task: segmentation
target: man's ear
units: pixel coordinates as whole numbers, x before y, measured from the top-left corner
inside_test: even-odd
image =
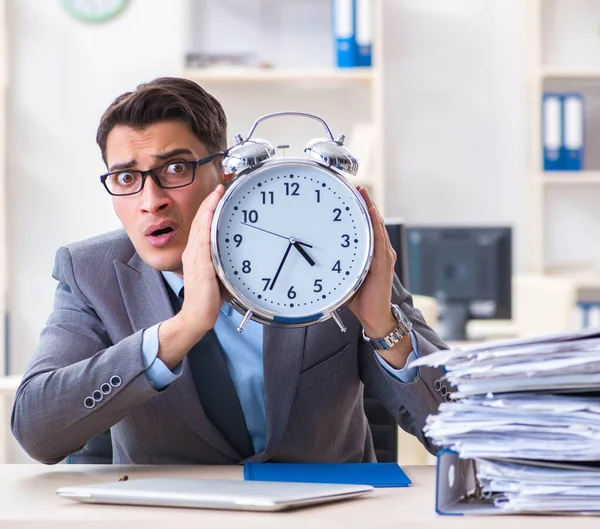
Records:
[[[223,184],[226,185],[235,177],[236,173],[231,173],[227,174],[223,174]]]

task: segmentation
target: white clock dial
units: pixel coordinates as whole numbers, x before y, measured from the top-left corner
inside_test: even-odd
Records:
[[[367,212],[361,197],[351,185],[316,163],[299,160],[281,162],[270,162],[242,177],[228,189],[216,214],[217,222],[213,224],[214,253],[218,256],[220,277],[228,288],[247,308],[281,323],[298,323],[315,320],[347,301],[362,281],[368,269],[372,255],[372,234]]]

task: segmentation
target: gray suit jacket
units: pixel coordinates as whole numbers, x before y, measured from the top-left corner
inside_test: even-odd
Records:
[[[83,446],[90,439],[111,427],[114,463],[167,464],[233,464],[242,458],[206,417],[185,358],[182,376],[161,392],[154,389],[145,375],[141,351],[143,330],[174,315],[161,273],[145,265],[122,230],[64,247],[57,252],[54,275],[58,282],[54,307],[17,392],[11,419],[13,434],[30,456],[44,463],[56,463]],[[343,335],[332,320],[300,329],[264,328],[264,366],[267,427],[265,451],[251,457],[249,461],[327,462],[374,461],[372,439],[363,409],[363,383],[396,418],[399,424],[429,446],[422,433],[425,418],[436,410],[443,397],[433,388],[442,371],[422,367],[415,383],[402,384],[380,366],[370,345],[362,340],[359,321],[346,309],[341,315],[349,330]],[[424,322],[419,311],[413,308],[409,294],[396,282],[393,296],[414,323],[420,357],[446,346]],[[110,390],[92,409],[85,406],[86,398],[98,389]]]

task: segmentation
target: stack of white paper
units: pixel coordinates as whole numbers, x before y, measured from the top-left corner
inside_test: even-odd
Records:
[[[445,366],[447,381],[457,389],[451,393],[455,400],[440,405],[440,414],[428,418],[424,433],[438,445],[456,450],[461,458],[477,461],[477,477],[483,494],[492,497],[496,506],[505,512],[545,512],[600,513],[600,330],[587,330],[579,333],[569,333],[524,340],[512,340],[435,353],[414,361],[411,366]]]

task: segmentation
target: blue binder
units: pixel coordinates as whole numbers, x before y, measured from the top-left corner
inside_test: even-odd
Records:
[[[357,55],[356,64],[360,67],[368,67],[372,66],[372,0],[354,0],[355,4],[356,22],[356,33]]]
[[[337,67],[356,67],[357,50],[357,46],[355,34],[356,28],[355,5],[354,0],[332,0],[333,30],[335,41]]]
[[[542,135],[543,157],[543,165],[544,171],[555,171],[562,170],[561,157],[562,150],[563,124],[562,99],[559,94],[547,93],[543,95],[542,108]]]
[[[397,463],[244,463],[244,480],[292,482],[329,483],[350,484],[363,484],[375,487],[406,487],[413,484]]]
[[[577,93],[569,93],[562,96],[563,134],[563,138],[561,156],[561,165],[563,170],[568,171],[578,171],[583,169],[584,143],[584,107],[582,95]]]

